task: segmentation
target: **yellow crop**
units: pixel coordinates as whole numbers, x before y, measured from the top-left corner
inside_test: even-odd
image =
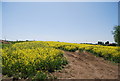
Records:
[[[33,76],[35,75],[37,71],[50,71],[50,72],[55,70],[61,68],[62,65],[66,63],[66,61],[64,57],[63,56],[63,52],[57,49],[53,48],[49,48],[44,46],[44,48],[40,43],[34,42],[35,43],[31,42],[25,42],[23,43],[17,43],[13,45],[11,46],[13,47],[7,48],[7,47],[3,49],[2,58],[3,58],[2,62],[3,60],[3,74],[10,76],[25,78],[30,77],[28,76]]]
[[[63,42],[45,41],[33,41],[29,42],[25,42],[12,44],[12,45],[8,47],[5,47],[1,50],[0,48],[0,53],[2,50],[2,64],[3,74],[6,75],[15,77],[28,78],[36,78],[34,77],[40,78],[39,75],[43,77],[47,76],[43,73],[41,72],[51,72],[55,70],[60,69],[62,66],[63,65],[67,63],[66,59],[63,56],[63,52],[60,50],[71,51],[73,52],[77,50],[83,51],[84,50],[92,53],[98,56],[100,56],[106,59],[110,60],[114,62],[120,63],[120,47],[107,46],[95,45],[85,44],[67,43]]]

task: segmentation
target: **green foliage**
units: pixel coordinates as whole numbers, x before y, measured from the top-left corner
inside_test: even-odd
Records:
[[[120,26],[115,26],[113,32],[115,42],[119,45],[117,46],[120,46]]]
[[[34,76],[33,81],[36,80],[43,80],[48,79],[48,77],[46,73],[41,71],[37,71],[36,75]]]
[[[63,56],[63,52],[54,48],[45,47],[44,45],[45,44],[41,45],[43,43],[34,42],[24,42],[22,43],[18,43],[14,44],[9,47],[7,47],[3,48],[2,52],[2,56],[3,60],[2,59],[3,65],[3,74],[8,76],[11,77],[11,76],[15,78],[22,78],[26,79],[27,78],[31,78],[35,76],[40,76],[39,79],[42,76],[41,80],[42,79],[46,78],[45,77],[44,72],[43,74],[39,73],[37,73],[38,71],[47,72],[45,71],[49,72],[53,72],[54,70],[61,69],[61,68],[65,63],[66,65],[66,60]],[[44,78],[43,77],[44,75]]]
[[[120,51],[119,53],[120,47],[106,46],[96,45],[92,45],[94,46],[87,46],[83,49],[94,54],[97,56],[102,57],[107,60],[108,60],[112,61],[116,63],[120,63]]]
[[[84,51],[84,50],[92,53],[98,56],[100,56],[108,60],[118,63],[120,63],[120,47],[106,46],[98,45],[82,44],[68,43],[62,42],[44,41],[34,41],[32,42],[23,42],[12,44],[6,45],[5,43],[3,46],[3,51],[1,48],[0,52],[2,52],[2,62],[3,74],[9,76],[9,77],[13,77],[17,79],[20,78],[24,78],[24,79],[28,78],[33,79],[46,79],[50,78],[48,76],[49,73],[62,68],[62,67],[68,63],[66,59],[63,54],[64,52],[60,50],[71,51],[73,51],[72,52],[77,50]]]

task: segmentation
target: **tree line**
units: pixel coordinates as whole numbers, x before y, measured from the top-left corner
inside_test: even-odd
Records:
[[[112,32],[112,33],[114,37],[114,41],[118,44],[116,45],[120,46],[120,26],[118,25],[119,26],[115,26]]]

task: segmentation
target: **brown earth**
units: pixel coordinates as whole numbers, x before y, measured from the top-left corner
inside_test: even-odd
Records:
[[[96,57],[96,56],[90,53],[83,51],[85,52],[80,53],[79,51],[73,52],[64,51],[64,55],[67,59],[69,63],[61,70],[57,71],[53,73],[51,73],[55,76],[59,78],[57,79],[117,79],[118,77],[118,64],[110,62],[111,61],[107,61],[100,57]]]

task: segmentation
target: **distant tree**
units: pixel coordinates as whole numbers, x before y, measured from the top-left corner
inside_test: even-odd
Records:
[[[117,46],[117,44],[116,43],[112,43],[107,46]]]
[[[104,45],[104,42],[98,41],[99,46],[100,45]]]
[[[109,41],[108,41],[104,43],[106,44],[104,45],[109,45]]]
[[[115,26],[112,33],[113,33],[115,42],[119,45],[117,46],[120,46],[120,26]]]
[[[30,40],[25,40],[28,41]]]

